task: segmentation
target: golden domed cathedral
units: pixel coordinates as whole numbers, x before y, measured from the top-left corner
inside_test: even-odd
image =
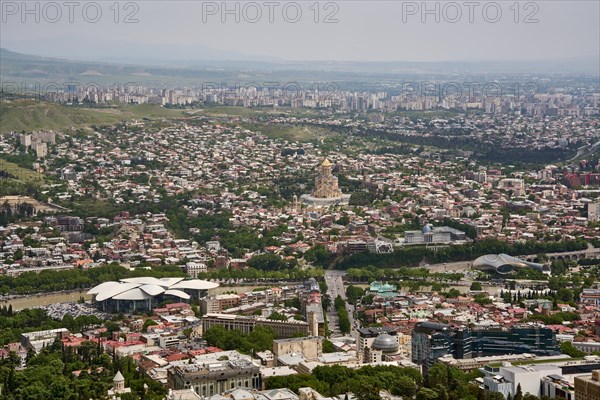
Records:
[[[315,180],[315,188],[311,194],[305,194],[300,197],[303,203],[315,206],[327,206],[339,204],[347,204],[351,195],[344,194],[338,185],[338,179],[332,173],[333,164],[327,158],[320,164],[319,172]]]
[[[315,179],[315,188],[313,192],[312,191],[312,196],[316,198],[340,198],[343,194],[341,190],[338,186],[338,179],[332,173],[332,165],[328,159],[325,159],[320,166],[320,170],[319,174]]]

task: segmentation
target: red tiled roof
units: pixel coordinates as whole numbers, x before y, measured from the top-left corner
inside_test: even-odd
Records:
[[[172,354],[166,357],[165,356],[165,360],[169,362],[176,361],[184,359],[188,359],[189,357],[188,355],[181,353],[174,353],[176,354]]]

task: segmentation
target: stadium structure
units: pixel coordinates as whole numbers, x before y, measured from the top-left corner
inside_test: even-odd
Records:
[[[209,290],[218,287],[218,283],[195,279],[187,280],[183,278],[169,278],[137,277],[122,279],[118,282],[112,281],[102,283],[89,290],[88,294],[93,295],[93,301],[104,311],[111,312],[128,313],[150,311],[161,303],[169,300],[179,302],[206,297]]]
[[[541,272],[547,272],[547,268],[542,264],[525,261],[515,257],[505,254],[489,254],[477,258],[473,263],[473,269],[474,269],[490,273],[495,273],[503,275],[513,272],[520,269],[526,269],[528,268],[537,270]]]

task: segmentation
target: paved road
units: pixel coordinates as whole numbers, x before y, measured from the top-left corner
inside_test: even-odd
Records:
[[[347,299],[344,286],[343,277],[346,273],[345,271],[327,270],[324,277],[328,288],[327,294],[330,296],[332,303],[327,313],[329,330],[332,331],[332,336],[340,336],[342,335],[339,329],[338,316],[333,304],[334,300],[339,295],[345,300]],[[358,321],[355,321],[353,314],[354,312],[354,306],[346,303],[346,308],[348,312],[350,322],[352,329],[351,334],[354,335],[355,331],[358,327]]]
[[[470,270],[472,265],[472,261],[463,261],[459,262],[454,262],[435,264],[427,265],[426,268],[433,272],[461,272]]]
[[[583,146],[579,148],[575,156],[568,160],[567,162],[570,162],[586,154],[586,153],[590,153],[594,151],[596,147],[600,146],[600,141],[597,142],[589,145]]]

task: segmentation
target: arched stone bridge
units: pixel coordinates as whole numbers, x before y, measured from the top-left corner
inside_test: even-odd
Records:
[[[588,249],[577,251],[550,253],[546,253],[547,261],[550,262],[559,260],[570,261],[575,261],[580,259],[593,258],[600,258],[600,248],[588,248]],[[527,255],[525,256],[516,257],[526,261],[539,263],[540,261],[537,255]]]

